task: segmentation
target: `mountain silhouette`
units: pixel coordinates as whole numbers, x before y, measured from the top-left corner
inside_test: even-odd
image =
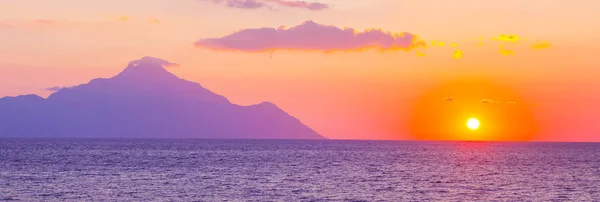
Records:
[[[36,95],[28,95],[0,98],[0,137],[74,137],[97,138],[225,138],[248,139],[320,139],[324,138],[308,127],[273,104],[268,102],[247,106],[234,105],[225,97],[211,92],[197,83],[184,80],[167,71],[163,66],[169,66],[173,64],[157,58],[145,57],[139,60],[132,61],[120,74],[108,79],[100,78],[78,86],[60,89],[45,99]]]

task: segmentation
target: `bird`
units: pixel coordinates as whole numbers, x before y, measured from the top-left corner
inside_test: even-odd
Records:
[[[488,104],[494,102],[490,99],[482,99],[480,102],[484,104]]]

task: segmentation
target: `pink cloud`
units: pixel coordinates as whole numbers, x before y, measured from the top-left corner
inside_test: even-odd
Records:
[[[44,90],[48,91],[55,92],[59,91],[65,88],[69,88],[67,87],[56,86],[54,87],[45,88]]]
[[[320,10],[327,9],[330,7],[326,4],[316,2],[308,3],[310,2],[300,1],[295,1],[275,0],[265,0],[263,1],[276,3],[283,6],[301,8],[305,8],[311,10]]]
[[[146,56],[138,60],[131,61],[130,64],[136,65],[136,66],[142,63],[150,63],[160,65],[164,67],[179,67],[180,65],[181,64],[171,62],[158,58]]]
[[[251,9],[255,9],[265,7],[270,7],[269,3],[276,4],[282,6],[297,8],[303,8],[311,10],[324,10],[330,7],[326,4],[315,2],[298,1],[280,0],[201,0],[204,1],[214,2],[213,3],[226,5],[233,8]]]
[[[266,6],[265,3],[259,0],[203,0],[219,4],[223,4],[233,8],[253,9],[260,8]]]
[[[409,50],[415,47],[424,46],[425,42],[418,40],[418,36],[408,33],[397,33],[385,32],[380,29],[372,29],[359,32],[351,28],[346,28],[342,29],[334,26],[329,26],[318,24],[312,21],[307,21],[299,25],[288,29],[282,27],[276,28],[245,29],[220,38],[213,38],[201,39],[195,43],[195,47],[216,50],[232,50],[254,52],[261,51],[284,50],[301,50],[336,51],[362,50],[371,48],[382,50]]]

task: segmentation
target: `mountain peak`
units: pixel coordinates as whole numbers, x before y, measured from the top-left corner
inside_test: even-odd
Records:
[[[179,66],[179,64],[174,63],[158,58],[146,56],[138,60],[131,61],[127,67],[120,73],[116,77],[118,78],[123,77],[132,79],[152,79],[154,80],[164,78],[172,78],[177,77],[165,69],[165,67],[172,67]]]
[[[0,98],[0,101],[5,100],[29,100],[38,101],[42,101],[45,99],[37,95],[33,94],[27,94],[25,95],[3,97]]]
[[[147,56],[144,57],[138,60],[131,61],[130,64],[136,65],[136,66],[144,64],[150,64],[159,65],[165,67],[174,67],[179,66],[179,64],[170,62],[166,60],[158,58]]]
[[[95,79],[86,84],[61,89],[45,99],[34,95],[0,99],[0,137],[82,137],[105,138],[123,137],[138,138],[225,138],[248,139],[324,139],[319,134],[272,103],[266,102],[250,106],[242,106],[231,103],[226,97],[216,94],[196,83],[182,79],[168,72],[165,68],[176,64],[157,58],[146,57],[130,62],[127,68],[115,77],[103,79]]]

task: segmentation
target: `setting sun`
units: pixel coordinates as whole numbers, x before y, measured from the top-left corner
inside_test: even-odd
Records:
[[[528,100],[522,98],[515,89],[500,82],[489,79],[481,78],[464,77],[460,79],[443,82],[423,91],[427,92],[416,98],[411,106],[411,117],[407,123],[413,138],[421,140],[474,140],[472,139],[495,141],[527,141],[533,139],[537,130],[536,120],[532,114]],[[508,101],[517,104],[507,104]]]
[[[475,118],[470,118],[467,122],[467,127],[472,130],[477,130],[479,128],[480,124],[479,120]]]

